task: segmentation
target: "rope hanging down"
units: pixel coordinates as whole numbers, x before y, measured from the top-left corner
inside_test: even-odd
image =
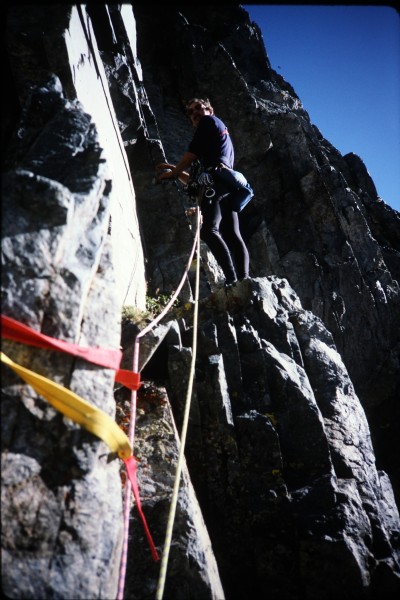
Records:
[[[48,379],[15,363],[1,352],[1,360],[16,372],[55,408],[107,443],[111,450],[117,453],[124,463],[127,471],[128,478],[126,483],[124,505],[124,540],[121,561],[117,600],[122,600],[125,580],[127,555],[131,493],[133,489],[138,511],[141,517],[154,560],[160,560],[153,542],[142,510],[136,476],[136,461],[132,454],[134,443],[134,436],[136,412],[136,393],[140,385],[140,376],[138,372],[139,340],[162,319],[176,300],[185,281],[197,246],[197,255],[200,256],[200,212],[197,206],[197,228],[193,246],[184,274],[177,289],[161,313],[145,328],[136,335],[133,360],[133,371],[118,369],[122,355],[119,350],[96,348],[87,348],[46,336],[11,318],[1,315],[2,337],[38,347],[62,351],[96,364],[116,371],[115,380],[132,390],[131,405],[131,415],[128,439],[112,418],[101,410],[82,399],[71,391]],[[195,361],[195,350],[194,350],[184,423],[177,469],[175,486],[164,548],[164,554],[158,587],[162,596],[172,534],[172,530],[183,460],[184,442],[186,435],[189,411]],[[196,273],[194,344],[197,344],[197,325],[199,278],[200,261],[198,259]]]
[[[184,452],[187,433],[195,369],[197,349],[197,333],[198,309],[200,262],[198,259],[196,267],[196,275],[195,298],[193,326],[192,357],[185,407],[179,451],[178,463],[177,464],[171,505],[168,519],[159,577],[156,594],[156,600],[162,600],[165,584],[168,561],[171,544],[173,527],[177,504],[179,488],[184,458]],[[200,236],[197,234],[197,256],[200,257]],[[197,220],[199,225],[200,219],[199,207],[197,207]]]
[[[197,226],[193,246],[183,275],[181,281],[176,290],[164,308],[162,312],[137,335],[134,343],[133,360],[133,371],[137,372],[139,361],[139,339],[147,333],[163,318],[175,301],[179,294],[183,286],[190,268],[196,248],[198,257],[196,274],[199,279],[200,265],[200,215],[199,208],[197,208]],[[128,480],[125,488],[124,507],[124,537],[121,558],[117,597],[117,600],[123,600],[126,574],[128,552],[129,530],[130,505],[131,501],[131,488],[130,483]],[[129,440],[133,449],[134,445],[137,393],[134,389],[131,394],[130,420],[129,431]],[[195,312],[196,309],[199,286],[196,281],[196,289]],[[166,570],[166,565],[162,568]]]

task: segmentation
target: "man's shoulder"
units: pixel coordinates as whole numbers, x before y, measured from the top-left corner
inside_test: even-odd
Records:
[[[206,115],[201,119],[200,123],[207,127],[213,127],[218,129],[219,130],[225,129],[226,127],[222,120],[217,117],[214,115]]]

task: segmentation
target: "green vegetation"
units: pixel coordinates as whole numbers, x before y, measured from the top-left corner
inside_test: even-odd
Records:
[[[159,293],[154,297],[146,296],[146,307],[149,312],[153,314],[153,316],[157,316],[163,310],[170,300],[172,294]],[[179,306],[179,301],[180,300],[176,299],[172,306]]]
[[[152,314],[146,310],[141,310],[135,306],[131,305],[126,305],[122,307],[122,325],[130,322],[139,325],[147,320],[152,318]]]
[[[122,326],[128,322],[134,323],[140,326],[149,320],[153,319],[161,313],[171,298],[171,293],[170,295],[163,293],[158,293],[155,297],[146,296],[146,310],[142,310],[132,305],[126,305],[122,307]],[[180,303],[178,299],[171,305],[176,308]]]

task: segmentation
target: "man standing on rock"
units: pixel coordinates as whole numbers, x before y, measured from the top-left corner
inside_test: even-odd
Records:
[[[233,169],[234,159],[234,149],[228,130],[223,121],[216,117],[208,99],[193,98],[186,104],[186,110],[195,131],[187,151],[177,165],[162,163],[157,165],[157,169],[172,169],[159,175],[159,180],[174,179],[178,178],[182,183],[187,184],[189,177],[187,170],[195,160],[200,160],[204,171],[212,177],[215,194],[212,198],[202,197],[200,206],[202,221],[200,237],[208,246],[218,262],[225,276],[225,286],[229,287],[238,280],[249,278],[249,253],[240,231],[238,214],[252,198],[254,193],[243,174]]]

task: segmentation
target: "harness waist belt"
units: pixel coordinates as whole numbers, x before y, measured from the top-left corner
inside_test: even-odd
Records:
[[[211,172],[216,169],[223,168],[230,170],[233,170],[225,164],[221,162],[213,166],[208,167],[204,170],[207,172]]]

